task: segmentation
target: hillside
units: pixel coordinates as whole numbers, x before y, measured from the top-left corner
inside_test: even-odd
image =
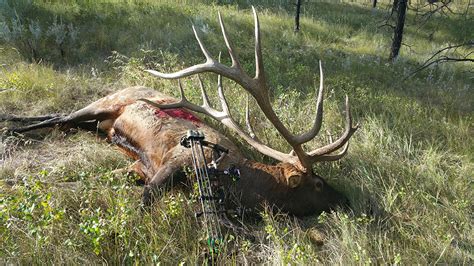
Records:
[[[248,235],[229,234],[220,263],[317,264],[473,264],[474,258],[473,201],[474,141],[474,76],[472,63],[447,63],[430,67],[410,77],[411,73],[435,52],[450,44],[474,40],[473,9],[466,11],[467,1],[458,1],[447,16],[435,15],[421,27],[413,11],[409,11],[401,55],[394,63],[388,60],[392,29],[381,26],[389,11],[389,1],[381,1],[375,10],[368,1],[304,1],[300,33],[293,33],[293,6],[285,1],[197,1],[128,1],[112,0],[90,1],[18,1],[0,0],[0,114],[35,115],[72,112],[112,92],[134,85],[143,85],[179,97],[176,82],[158,79],[142,70],[174,71],[205,61],[190,27],[194,24],[208,49],[216,57],[222,51],[224,63],[230,64],[216,15],[222,13],[229,34],[245,69],[250,73],[254,72],[252,3],[259,12],[265,68],[271,85],[273,105],[282,121],[292,132],[304,132],[315,111],[315,98],[319,84],[318,60],[323,63],[326,92],[325,111],[322,132],[340,133],[343,129],[343,106],[345,94],[349,97],[354,118],[361,126],[352,139],[348,155],[338,162],[316,164],[314,170],[350,199],[351,209],[302,218],[266,211],[261,212],[261,219],[247,221]],[[133,264],[137,263],[194,264],[203,262],[203,241],[196,241],[196,235],[204,236],[202,225],[193,217],[196,198],[183,190],[164,188],[162,197],[148,214],[139,210],[142,187],[136,186],[134,178],[115,172],[133,162],[95,134],[82,131],[41,130],[23,135],[2,134],[0,145],[0,261],[25,264],[75,264],[82,263]],[[252,121],[258,121],[254,129],[262,141],[279,150],[290,152],[289,147],[251,101]],[[224,80],[233,115],[245,125],[246,93],[232,81]],[[244,141],[215,125],[236,141],[251,158],[263,162],[273,162],[249,147]],[[184,79],[183,83],[189,99],[200,104],[200,93],[195,79]],[[217,100],[216,75],[209,74],[202,77],[213,101]],[[308,145],[314,146],[326,143],[328,137],[323,135]],[[18,124],[1,122],[0,129]]]

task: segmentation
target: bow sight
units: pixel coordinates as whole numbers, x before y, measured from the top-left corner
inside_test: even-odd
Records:
[[[237,168],[231,167],[223,171],[216,169],[219,163],[229,151],[225,147],[206,141],[203,133],[199,131],[188,130],[187,134],[183,136],[180,142],[182,146],[192,149],[192,160],[197,182],[199,194],[199,201],[201,206],[201,210],[195,214],[196,218],[202,217],[207,235],[207,243],[209,247],[211,255],[218,254],[219,248],[223,241],[223,237],[219,223],[222,217],[226,212],[224,203],[225,199],[225,192],[219,179],[219,176],[226,175],[231,177],[235,181],[240,178],[240,173]],[[212,161],[207,164],[204,147],[212,150]]]

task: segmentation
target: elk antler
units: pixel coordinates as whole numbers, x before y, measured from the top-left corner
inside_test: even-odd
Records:
[[[280,161],[293,164],[304,171],[311,168],[312,164],[318,161],[331,161],[340,159],[345,155],[348,149],[348,141],[359,126],[352,126],[352,120],[348,99],[346,95],[346,116],[345,131],[339,139],[327,145],[307,153],[303,149],[303,144],[311,140],[318,134],[322,124],[323,108],[323,75],[321,63],[319,61],[320,75],[320,86],[316,106],[316,115],[312,128],[307,132],[297,135],[293,134],[286,128],[273,110],[269,97],[269,89],[266,81],[261,49],[259,20],[254,7],[252,7],[255,26],[255,50],[256,72],[254,78],[250,77],[242,68],[227,35],[221,15],[218,13],[219,21],[225,43],[233,64],[229,67],[212,58],[200,39],[194,26],[192,27],[198,43],[206,59],[205,63],[195,65],[174,73],[163,73],[153,70],[145,70],[158,77],[169,79],[177,79],[205,72],[213,72],[219,75],[218,82],[218,91],[223,111],[218,111],[210,107],[207,95],[200,81],[203,98],[203,105],[199,106],[191,103],[186,99],[180,83],[181,98],[180,102],[173,104],[161,105],[141,99],[159,108],[172,108],[183,107],[212,117],[233,130],[261,153]],[[265,145],[255,138],[247,118],[247,125],[251,135],[247,134],[232,118],[222,88],[221,76],[231,79],[243,87],[256,100],[257,104],[267,118],[275,127],[280,134],[293,148],[292,152],[288,154],[275,150]],[[344,146],[343,150],[338,154],[331,153]]]

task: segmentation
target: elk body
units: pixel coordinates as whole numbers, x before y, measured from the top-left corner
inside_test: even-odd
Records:
[[[150,205],[156,190],[181,172],[184,166],[192,167],[191,151],[180,144],[180,140],[189,129],[202,131],[207,141],[218,144],[229,149],[229,153],[220,161],[218,168],[222,170],[234,167],[240,170],[240,181],[234,182],[223,178],[224,185],[232,196],[233,201],[250,208],[258,208],[265,204],[276,207],[283,211],[297,215],[306,215],[328,210],[345,202],[345,197],[332,188],[319,176],[313,173],[312,165],[319,161],[337,160],[344,156],[348,149],[348,141],[358,126],[353,126],[348,102],[346,96],[346,125],[342,137],[327,145],[306,153],[303,149],[303,144],[313,139],[318,133],[321,127],[323,111],[323,92],[322,71],[320,66],[321,83],[316,104],[317,110],[312,128],[307,132],[300,135],[295,135],[289,132],[276,115],[270,103],[261,54],[259,22],[254,9],[256,76],[251,78],[243,71],[230,43],[220,13],[219,20],[225,42],[232,60],[232,66],[226,66],[213,59],[202,43],[193,27],[196,38],[206,58],[206,63],[193,66],[175,73],[167,74],[151,70],[146,70],[156,76],[169,79],[177,79],[205,72],[212,72],[218,74],[218,93],[222,111],[212,108],[201,82],[203,105],[199,106],[188,101],[184,95],[183,90],[179,84],[182,98],[178,100],[149,88],[141,87],[130,87],[105,97],[67,116],[49,117],[37,117],[38,123],[11,130],[21,132],[58,125],[77,127],[99,129],[106,133],[108,140],[116,145],[135,161],[130,168],[144,180],[143,204]],[[293,149],[289,154],[275,150],[260,142],[253,132],[247,119],[247,130],[241,129],[231,116],[222,85],[222,76],[233,80],[244,88],[255,100],[266,117]],[[246,159],[232,141],[200,120],[195,113],[200,113],[213,118],[232,130],[258,151],[279,161],[277,165],[268,165]],[[210,159],[211,151],[205,155]],[[340,153],[332,154],[341,149]]]

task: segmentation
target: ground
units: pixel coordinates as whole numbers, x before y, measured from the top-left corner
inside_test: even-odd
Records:
[[[450,16],[436,16],[420,28],[413,13],[409,11],[404,43],[399,60],[388,62],[391,29],[379,26],[387,15],[389,4],[381,0],[377,9],[371,9],[370,1],[313,1],[304,3],[300,33],[293,33],[293,6],[285,1],[253,1],[260,15],[265,66],[272,89],[272,100],[279,116],[290,129],[297,133],[307,129],[308,117],[313,117],[316,91],[319,85],[318,59],[323,61],[326,96],[323,132],[341,133],[343,128],[343,103],[345,93],[349,96],[355,120],[362,126],[352,138],[348,156],[338,162],[317,164],[314,170],[350,199],[352,210],[299,218],[264,210],[259,220],[246,223],[251,236],[229,233],[220,259],[222,263],[320,264],[438,264],[472,264],[474,259],[473,200],[473,176],[474,168],[472,63],[456,63],[433,66],[407,79],[433,52],[451,43],[460,43],[473,38],[472,11],[466,11],[467,1],[456,3]],[[229,62],[217,20],[218,10],[223,15],[229,35],[246,70],[253,72],[253,36],[251,10],[246,0],[228,4],[223,1],[72,1],[0,1],[0,114],[33,115],[72,112],[107,94],[129,86],[144,85],[178,97],[176,82],[156,79],[142,70],[149,68],[164,71],[177,70],[204,60],[192,33],[191,24],[195,25],[208,49],[214,56],[223,51],[223,62]],[[94,133],[75,131],[44,130],[25,135],[2,135],[0,177],[0,261],[23,263],[159,263],[170,264],[203,262],[204,234],[201,223],[193,218],[196,201],[193,195],[182,190],[165,188],[162,197],[148,214],[139,209],[142,188],[135,185],[134,177],[112,172],[131,164],[128,159]],[[289,151],[288,146],[262,117],[252,102],[252,121],[257,121],[255,131],[261,140],[280,150]],[[247,95],[236,85],[226,79],[224,83],[233,114],[242,122]],[[198,102],[200,96],[193,78],[183,81],[188,99]],[[222,128],[253,159],[272,162],[252,150],[242,141]],[[204,81],[215,100],[216,76],[206,74]],[[328,136],[320,136],[307,147],[326,143]],[[12,123],[3,123],[0,127],[9,127]]]

